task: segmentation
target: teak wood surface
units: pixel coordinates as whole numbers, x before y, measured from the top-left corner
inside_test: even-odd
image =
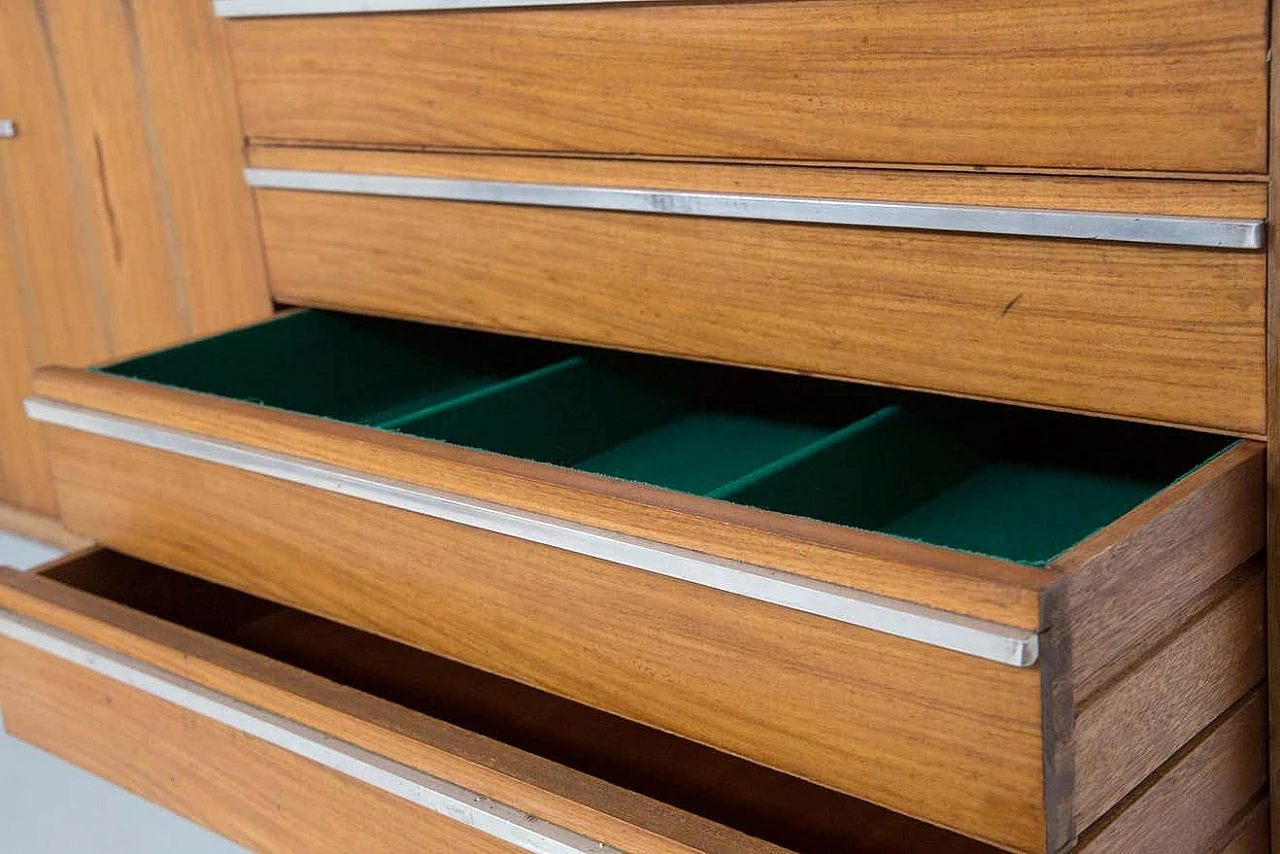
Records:
[[[362,144],[680,156],[1260,173],[1266,169],[1266,4],[1260,0],[1208,4],[1195,0],[1126,0],[1108,3],[935,0],[866,3],[849,0],[795,0],[791,2],[646,4],[575,8],[453,11],[444,13],[237,19],[229,23],[245,128],[250,137]]]
[[[220,466],[60,428],[48,428],[62,504],[72,527],[129,553],[414,645],[711,745],[905,812],[1020,850],[1059,849],[1182,743],[1170,735],[1145,747],[1104,745],[1091,754],[1072,742],[1073,721],[1093,699],[1124,687],[1124,673],[1238,664],[1170,703],[1170,734],[1190,735],[1258,678],[1259,658],[1227,644],[1240,638],[1205,629],[1182,645],[1198,655],[1159,652],[1222,593],[1232,570],[1262,547],[1261,448],[1243,441],[1072,550],[1047,569],[1018,568],[1037,611],[1029,628],[1043,629],[1044,666],[1021,671],[546,547]],[[44,395],[196,432],[545,512],[552,495],[562,509],[590,504],[594,515],[567,517],[598,524],[609,501],[625,498],[611,514],[631,532],[661,540],[682,530],[702,537],[700,550],[733,555],[767,531],[802,521],[549,467],[111,377],[50,368],[39,375]],[[947,579],[956,553],[810,522],[803,530],[840,538],[849,560],[846,585],[876,554],[895,553],[922,578]],[[1093,711],[1099,735],[1133,714],[1133,689]],[[960,566],[1000,588],[1014,565],[969,557]],[[916,590],[950,611],[969,604],[938,597],[939,585],[923,582]],[[825,562],[767,564],[817,576]],[[718,515],[746,538],[712,538]],[[1072,793],[1071,764],[1083,795]]]
[[[722,827],[396,705],[35,574],[0,573],[0,605],[361,746],[633,851],[779,851]],[[249,738],[234,736],[220,726],[7,640],[0,644],[0,696],[11,731],[260,851],[307,842],[316,820],[337,822],[338,840],[363,829],[382,846],[379,833],[413,828],[427,835],[417,843],[454,839],[457,828]],[[1257,691],[1204,720],[1205,727],[1084,836],[1078,851],[1137,851],[1161,839],[1163,852],[1258,851],[1256,822],[1247,808],[1261,796],[1262,697]],[[284,648],[315,647],[313,654],[328,660],[326,633],[307,626],[304,614],[255,617],[253,609],[205,616],[200,619],[243,624],[231,637],[260,638],[285,631]],[[1241,595],[1260,603],[1262,574],[1256,571],[1204,613],[1210,621],[1230,621]],[[904,826],[897,832],[931,844],[930,850],[974,850],[971,846]],[[257,779],[273,780],[275,810],[259,810]],[[1203,619],[1181,633],[1155,660],[1173,654],[1188,637],[1202,634]],[[344,810],[353,803],[385,819],[370,827]],[[102,552],[72,559],[77,572],[97,575],[92,563]],[[868,838],[880,838],[886,817],[869,814]],[[294,791],[327,792],[331,797],[294,798]],[[1194,796],[1197,807],[1189,811],[1175,806]],[[171,612],[174,600],[160,599],[157,604]],[[138,725],[137,740],[122,731]],[[124,715],[131,723],[116,725],[115,715]],[[244,776],[236,768],[262,771]]]
[[[111,682],[8,640],[1,642],[0,695],[8,730],[60,754],[70,749],[84,754],[67,758],[116,780],[145,796],[234,838],[237,831],[253,833],[241,845],[272,844],[268,850],[362,851],[371,838],[393,845],[406,828],[411,851],[434,840],[470,846],[479,851],[507,851],[451,822],[266,745],[130,689],[110,688],[124,711],[114,712],[86,699],[101,696]],[[0,599],[10,609],[397,761],[628,851],[682,854],[696,852],[775,854],[779,848],[578,773],[557,764],[211,638],[34,576],[4,571]],[[311,830],[287,814],[318,816],[328,816],[319,823],[341,843],[338,847],[275,847],[310,840]],[[208,747],[234,785],[223,789],[200,771]],[[74,676],[76,688],[63,693],[35,675],[52,671]],[[278,795],[290,807],[283,816],[245,801],[271,804]],[[366,828],[359,806],[376,810],[389,824],[378,821]],[[42,738],[42,721],[62,738]],[[253,782],[259,770],[271,784],[260,789]],[[15,704],[33,708],[31,715],[14,714]],[[239,761],[252,773],[235,773]],[[137,725],[137,739],[123,735]],[[128,719],[113,727],[115,713]],[[292,776],[297,785],[278,784]]]
[[[274,296],[284,302],[521,334],[1154,421],[1186,424],[1255,437],[1265,433],[1265,252],[722,219],[262,189],[256,191]],[[1261,187],[1246,183],[970,175],[766,166],[630,163],[575,159],[432,155],[266,148],[252,151],[253,165],[391,174],[947,203],[1246,217],[1261,216]]]
[[[0,116],[16,121],[17,136],[0,141],[0,446],[0,502],[53,518],[58,510],[37,429],[20,414],[32,368],[47,363],[89,365],[265,318],[272,310],[252,196],[241,178],[244,156],[223,24],[215,18],[210,0],[168,0],[164,3],[12,0],[0,7]]]

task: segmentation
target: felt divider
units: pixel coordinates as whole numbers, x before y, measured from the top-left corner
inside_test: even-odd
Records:
[[[703,495],[840,428],[845,412],[858,411],[865,406],[847,401],[832,412],[801,393],[786,393],[814,381],[790,378],[784,389],[778,379],[700,365],[681,365],[682,374],[671,375],[640,359],[598,353],[574,359],[440,405],[397,429],[424,437]],[[732,379],[756,379],[749,395],[738,397]]]
[[[499,453],[1041,566],[1228,447],[1232,440],[1186,431],[881,389],[849,383],[549,343],[521,338],[310,310],[114,365],[109,373]]]
[[[202,339],[110,366],[106,371],[158,383],[354,423],[377,425],[565,358],[573,349],[564,345],[529,340],[514,348],[503,337],[328,312],[298,311],[256,325]]]

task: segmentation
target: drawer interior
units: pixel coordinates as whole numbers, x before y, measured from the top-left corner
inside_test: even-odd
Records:
[[[99,552],[92,559],[67,562],[42,571],[44,577],[247,649],[341,685],[496,740],[578,771],[798,852],[889,852],[939,851],[966,854],[996,851],[982,843],[668,734],[370,634],[115,553]],[[487,764],[502,763],[495,752],[485,751]]]
[[[1233,440],[1207,434],[883,389],[841,382],[550,343],[506,336],[311,310],[103,368],[111,374],[460,445],[1034,565],[1043,565],[1229,447]]]

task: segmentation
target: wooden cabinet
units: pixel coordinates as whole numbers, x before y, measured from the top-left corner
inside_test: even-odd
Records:
[[[12,304],[37,306],[36,265],[97,300],[84,351],[42,350],[44,326],[0,343],[12,376],[8,419],[38,364],[26,404],[48,452],[64,523],[112,548],[0,583],[0,699],[13,730],[259,850],[624,851],[1254,852],[1266,848],[1266,594],[1267,436],[1276,419],[1269,356],[1268,8],[1261,0],[701,2],[426,0],[193,0],[166,5],[65,3],[31,18],[62,115],[25,142],[67,182],[44,215],[83,232],[85,253],[54,256],[52,225],[28,241],[32,180],[0,159],[12,255],[0,261]],[[66,47],[88,30],[106,35],[83,52]],[[297,309],[266,320],[269,298]]]

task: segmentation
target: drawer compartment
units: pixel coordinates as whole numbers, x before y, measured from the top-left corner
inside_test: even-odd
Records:
[[[1081,0],[970,2],[964,0],[739,2],[555,4],[539,9],[502,8],[502,3],[450,3],[451,11],[342,16],[298,14],[295,2],[221,3],[224,13],[264,11],[274,17],[235,17],[228,26],[245,130],[253,138],[373,145],[680,157],[1258,173],[1266,171],[1267,9],[1262,0],[1210,5],[1192,0],[1126,0],[1101,7]],[[381,9],[424,8],[424,3],[392,4]],[[367,3],[325,4],[354,11]]]
[[[1150,180],[938,175],[857,170],[610,163],[569,159],[449,156],[268,148],[250,152],[273,292],[283,302],[842,378],[1259,435],[1264,432],[1265,253],[1259,250],[1265,206],[1263,185]]]
[[[0,698],[6,730],[258,851],[452,851],[803,852],[853,851],[887,854],[927,851],[976,854],[995,848],[669,735],[332,622],[108,552],[94,552],[25,575],[0,569]],[[1256,687],[1230,705],[1144,780],[1127,802],[1084,832],[1078,852],[1263,851],[1249,838],[1249,807],[1266,797],[1264,694]],[[1251,596],[1261,595],[1261,576],[1253,576]]]
[[[1262,546],[1261,447],[1217,436],[916,395],[841,383],[308,311],[94,372],[44,370],[28,410],[47,427],[66,524],[131,554],[438,654],[1018,851],[1063,848],[1262,677],[1261,616],[1252,557]],[[1106,734],[1147,707],[1125,674],[1169,667],[1197,687],[1168,699],[1175,719],[1154,742],[1108,742]],[[1213,650],[1214,659],[1162,652],[1176,643]],[[358,390],[369,406],[336,412]],[[1228,601],[1237,619],[1209,620]],[[409,377],[387,362],[417,364]]]

